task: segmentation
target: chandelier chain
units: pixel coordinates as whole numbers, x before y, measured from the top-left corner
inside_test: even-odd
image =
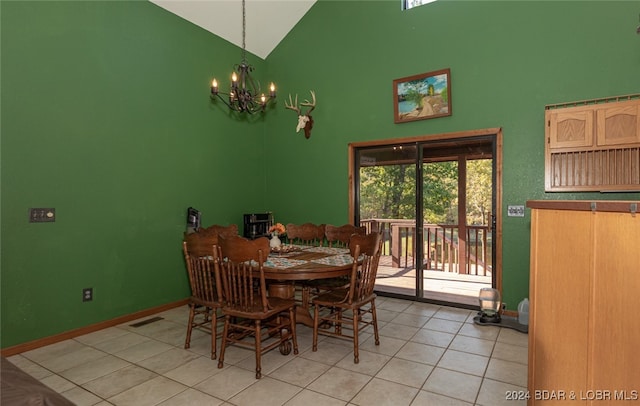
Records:
[[[246,64],[246,43],[245,39],[246,35],[246,13],[245,0],[242,0],[242,31],[242,62]]]
[[[217,80],[213,78],[211,86],[211,99],[216,99],[221,101],[233,111],[240,112],[246,112],[250,114],[257,112],[264,112],[267,104],[275,99],[276,95],[275,87],[272,82],[270,88],[268,95],[260,92],[260,86],[259,82],[253,79],[250,74],[253,70],[252,66],[248,64],[246,57],[246,0],[242,0],[242,59],[240,64],[234,65],[234,70],[232,74],[232,81],[229,92],[220,92]],[[228,100],[222,97],[222,95],[228,96]]]

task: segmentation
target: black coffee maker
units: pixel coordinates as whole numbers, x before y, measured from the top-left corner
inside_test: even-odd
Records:
[[[269,229],[273,224],[273,215],[270,211],[265,213],[244,214],[244,232],[243,236],[246,238],[253,239],[269,235]]]
[[[187,230],[186,229],[187,234],[195,232],[200,228],[201,224],[201,212],[190,206],[187,210],[186,226]]]

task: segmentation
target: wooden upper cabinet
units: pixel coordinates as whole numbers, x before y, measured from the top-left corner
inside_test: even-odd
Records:
[[[597,109],[597,144],[601,146],[627,144],[640,143],[640,104],[637,99],[636,101],[620,102],[613,106],[604,106]]]
[[[545,107],[545,192],[597,191],[640,191],[640,94],[602,99],[551,105]]]
[[[593,145],[594,112],[591,110],[585,110],[581,108],[569,108],[560,110],[548,110],[547,119],[549,127],[549,142],[551,148],[589,147]]]

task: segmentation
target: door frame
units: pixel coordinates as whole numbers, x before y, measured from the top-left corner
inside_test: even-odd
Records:
[[[501,127],[483,129],[426,135],[349,143],[348,148],[348,184],[349,218],[352,223],[356,217],[356,194],[355,153],[356,149],[361,148],[412,143],[430,142],[443,140],[470,139],[491,136],[495,137],[495,149],[493,159],[495,168],[494,177],[495,210],[494,215],[495,227],[494,231],[495,245],[495,262],[494,266],[495,282],[495,287],[503,295],[502,282],[502,166],[503,135]]]

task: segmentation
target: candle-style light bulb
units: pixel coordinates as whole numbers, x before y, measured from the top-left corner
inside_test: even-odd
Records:
[[[266,102],[266,96],[263,94],[261,94],[260,99],[262,104],[265,104]]]
[[[218,93],[218,84],[216,79],[214,78],[212,81],[211,92],[212,94],[217,95]]]
[[[234,71],[232,74],[232,79],[231,77],[232,82],[232,86],[233,88],[237,88],[237,82],[238,80],[236,72]]]
[[[275,87],[274,83],[272,82],[270,85],[270,97],[274,97],[276,96]]]

